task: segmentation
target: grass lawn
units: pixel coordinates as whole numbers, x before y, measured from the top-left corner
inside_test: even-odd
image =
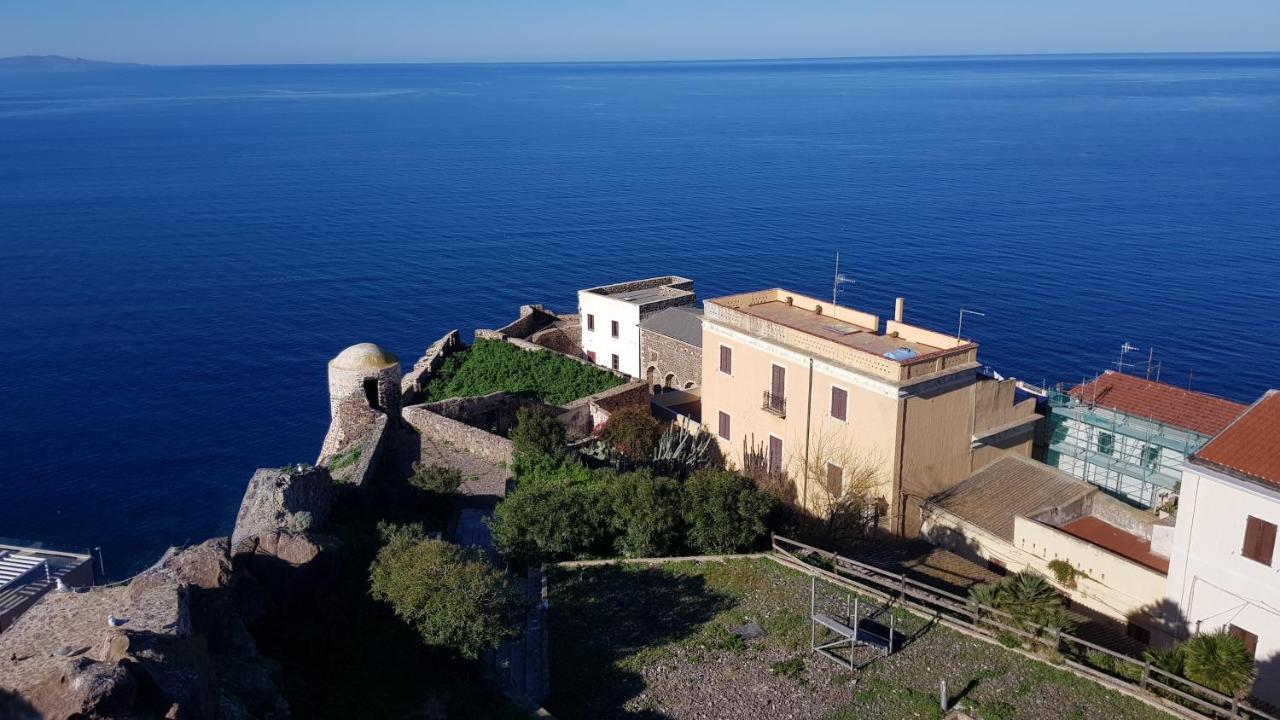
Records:
[[[1013,718],[1143,720],[1171,717],[1140,702],[1056,668],[926,621],[900,610],[888,610],[864,598],[862,616],[879,611],[878,620],[888,625],[889,611],[908,639],[904,648],[887,659],[862,648],[854,658],[871,662],[855,674],[809,651],[809,577],[763,558],[717,563],[682,562],[653,567],[636,565],[557,569],[550,572],[551,697],[544,705],[561,720],[608,718],[836,718],[941,718],[937,700],[939,680],[946,679],[953,702],[969,705],[972,714],[984,720]],[[830,613],[843,614],[845,592],[820,583],[820,597]],[[759,624],[765,635],[744,641],[730,632],[749,623]]]
[[[448,357],[425,389],[426,401],[432,402],[454,397],[478,396],[500,391],[533,396],[544,402],[559,405],[621,385],[623,381],[611,373],[549,351],[526,351],[503,341],[480,339],[471,346]]]

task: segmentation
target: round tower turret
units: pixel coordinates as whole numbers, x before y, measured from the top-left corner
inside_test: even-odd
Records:
[[[399,360],[395,355],[373,343],[361,343],[346,348],[328,363],[328,369],[331,417],[336,417],[339,405],[352,394],[360,393],[371,407],[393,418],[399,418],[401,391],[400,387],[401,375]]]

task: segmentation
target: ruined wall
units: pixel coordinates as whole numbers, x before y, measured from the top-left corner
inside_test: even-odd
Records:
[[[361,485],[372,476],[384,454],[391,425],[388,416],[369,407],[365,398],[359,394],[353,394],[337,406],[333,420],[324,440],[316,464],[329,469],[335,482]]]
[[[455,329],[444,335],[429,346],[424,354],[404,376],[401,380],[402,403],[406,405],[413,403],[445,359],[463,347],[459,331]]]
[[[683,389],[701,385],[702,361],[702,348],[692,346],[670,337],[642,327],[640,331],[641,357],[643,361],[642,377],[651,387],[660,386],[669,389]],[[674,376],[668,381],[668,375]]]
[[[402,413],[403,419],[421,435],[432,437],[451,444],[489,461],[504,464],[508,467],[512,465],[514,458],[514,445],[506,438],[470,426],[465,423],[445,417],[430,410],[425,405],[413,405],[403,409]]]

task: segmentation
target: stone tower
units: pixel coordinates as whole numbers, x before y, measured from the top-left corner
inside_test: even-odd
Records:
[[[330,361],[328,367],[331,419],[337,418],[339,404],[356,392],[361,394],[373,408],[393,418],[400,417],[401,393],[401,372],[399,362],[395,355],[373,343],[360,343],[347,348]]]

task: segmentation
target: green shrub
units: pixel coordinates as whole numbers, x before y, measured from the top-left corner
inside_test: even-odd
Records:
[[[399,617],[413,627],[427,644],[450,648],[466,658],[475,659],[484,651],[519,635],[520,599],[505,576],[476,553],[445,542],[426,538],[420,526],[384,527],[384,543],[370,569],[370,593],[375,599],[388,603]]]
[[[683,517],[687,527],[687,539],[689,546],[701,553],[732,553],[752,548],[758,545],[767,532],[766,519],[770,512],[772,503],[750,480],[724,470],[702,470],[693,474],[686,482],[683,489]]]
[[[668,425],[657,440],[651,459],[653,470],[659,474],[683,478],[694,471],[711,466],[713,462],[712,443],[713,438],[709,432],[702,432],[696,437],[674,423]]]
[[[300,511],[291,514],[288,518],[286,528],[289,532],[298,533],[304,533],[311,529],[314,521],[313,514],[308,511]]]
[[[552,410],[546,406],[539,405],[522,407],[516,413],[516,425],[510,433],[510,439],[513,443],[518,454],[528,456],[559,456],[564,453],[566,442],[566,428],[556,417]]]
[[[1234,696],[1241,694],[1249,689],[1254,679],[1254,661],[1243,641],[1225,632],[1193,636],[1183,644],[1184,677],[1199,684],[1222,693]]]
[[[1175,675],[1183,676],[1185,659],[1184,645],[1180,643],[1164,649],[1150,649],[1143,652],[1144,659],[1150,661],[1156,668]]]
[[[409,479],[409,484],[420,490],[437,495],[451,495],[457,493],[464,479],[460,471],[456,469],[437,465],[425,466],[415,463],[413,467],[413,473]]]
[[[680,487],[676,481],[663,477],[651,477],[643,473],[633,473],[619,477],[608,484],[613,529],[618,533],[615,543],[616,549],[625,557],[652,557],[673,554],[680,549],[683,529],[680,508]]]
[[[662,431],[660,424],[650,413],[647,407],[636,405],[622,408],[613,412],[605,423],[600,436],[603,441],[634,462],[648,462],[652,457]]]
[[[1062,606],[1061,598],[1045,578],[1032,571],[1025,570],[1008,576],[998,583],[978,585],[969,591],[970,600],[985,606],[1000,610],[1012,616],[1012,624],[1025,631],[1039,631],[1070,630],[1072,623]]]
[[[620,385],[623,381],[611,373],[549,351],[526,351],[502,341],[481,339],[468,348],[452,355],[445,360],[424,391],[427,401],[436,401],[453,397],[476,396],[500,391],[531,395],[545,402],[558,405]]]
[[[553,480],[535,481],[522,480],[515,490],[498,504],[489,522],[495,546],[504,557],[521,564],[537,564],[606,553],[613,543],[604,486],[562,482]]]
[[[1069,588],[1075,588],[1077,584],[1075,579],[1082,574],[1075,567],[1065,560],[1059,559],[1053,559],[1048,564],[1048,568],[1054,575],[1056,580],[1061,584]]]

